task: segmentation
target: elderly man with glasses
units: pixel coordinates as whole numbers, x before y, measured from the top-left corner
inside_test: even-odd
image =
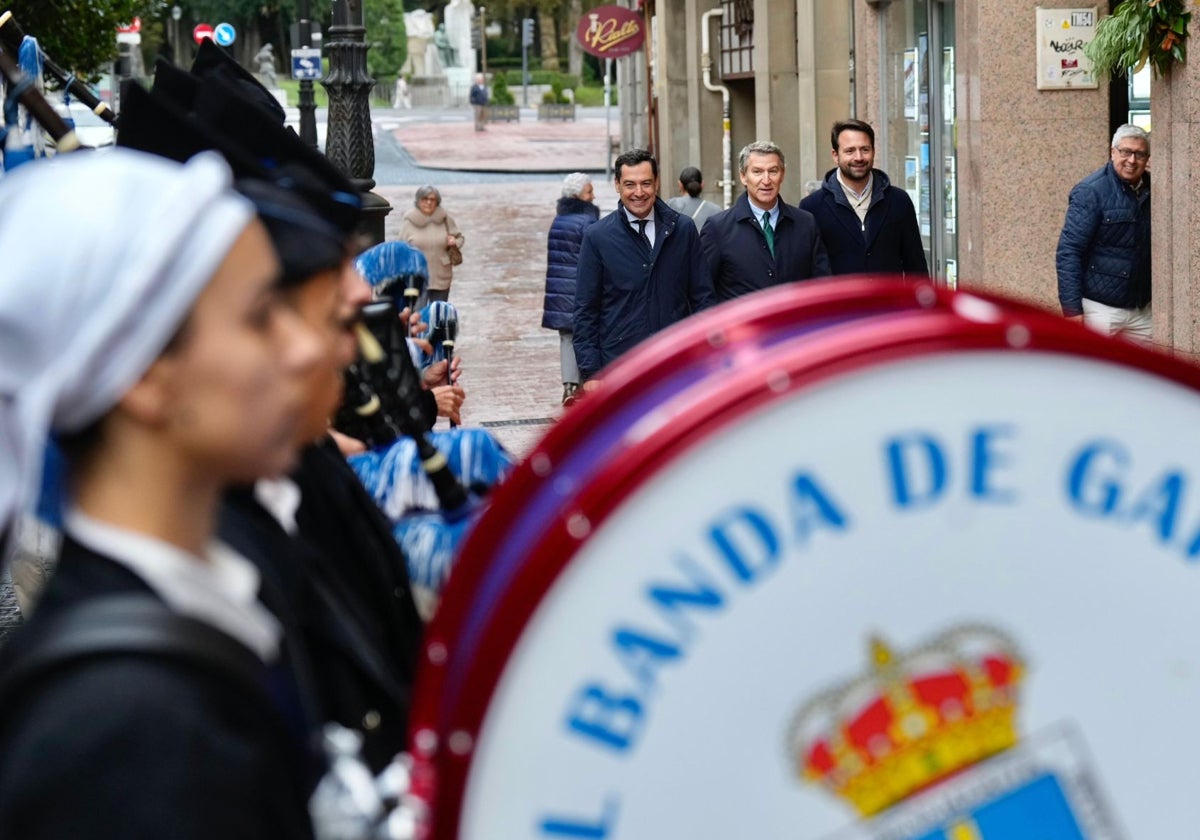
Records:
[[[1112,139],[1110,159],[1105,166],[1085,178],[1072,189],[1056,258],[1059,297],[1064,314],[1110,335],[1121,335],[1147,344],[1151,339],[1151,261],[1150,178],[1147,168],[1150,155],[1150,137],[1142,128],[1126,124],[1117,129]]]

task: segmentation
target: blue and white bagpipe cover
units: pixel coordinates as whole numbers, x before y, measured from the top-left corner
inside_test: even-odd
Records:
[[[371,287],[375,297],[391,297],[396,300],[399,307],[406,305],[412,307],[427,287],[428,279],[427,260],[421,251],[408,243],[400,241],[387,241],[375,245],[363,251],[355,260],[355,268]]]
[[[3,89],[3,124],[0,128],[0,148],[3,160],[3,170],[8,171],[46,154],[45,135],[30,113],[18,103],[18,98],[28,86],[35,88],[39,93],[43,91],[43,64],[40,50],[36,39],[25,35],[18,51],[17,62],[25,77],[21,82],[11,85],[4,84],[0,76],[0,85]]]
[[[447,457],[450,469],[468,491],[469,502],[458,510],[448,512],[441,509],[438,497],[421,464],[414,441],[404,436],[390,445],[349,457],[350,465],[393,525],[393,534],[406,556],[411,582],[420,602],[435,599],[449,576],[458,548],[485,508],[483,496],[506,477],[516,464],[511,454],[484,428],[458,428],[429,433],[433,444]]]

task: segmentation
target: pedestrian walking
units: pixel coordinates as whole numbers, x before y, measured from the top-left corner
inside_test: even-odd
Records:
[[[585,230],[578,263],[574,317],[574,348],[581,379],[585,385],[607,365],[642,340],[714,302],[711,281],[701,261],[695,225],[656,196],[659,184],[657,160],[646,150],[633,150],[619,155],[614,163],[618,209]]]
[[[398,75],[396,82],[393,100],[393,109],[411,109],[412,105],[407,81],[403,75]]]
[[[588,174],[578,172],[570,174],[564,179],[561,196],[557,199],[556,214],[548,235],[547,264],[542,326],[560,332],[560,362],[563,387],[562,404],[567,405],[574,401],[581,380],[574,352],[574,326],[573,317],[576,292],[576,274],[584,233],[599,217],[599,211],[594,202],[594,187]]]
[[[834,274],[882,274],[911,278],[928,278],[929,272],[913,203],[907,192],[892,186],[886,173],[874,167],[875,135],[872,125],[856,119],[835,122],[831,131],[832,155],[835,167],[827,172],[821,188],[805,197],[798,206],[814,216]]]
[[[668,205],[679,212],[690,217],[698,230],[702,229],[707,219],[722,211],[718,205],[701,197],[704,183],[700,170],[692,165],[681,170],[678,181],[680,194],[668,200]]]
[[[771,141],[756,141],[744,147],[739,154],[740,179],[746,190],[731,208],[709,218],[700,234],[700,243],[717,299],[721,301],[783,283],[830,275],[829,261],[815,221],[810,213],[783,201],[779,192],[785,173],[784,156],[779,147]]]
[[[1147,170],[1150,154],[1150,135],[1138,126],[1127,124],[1118,127],[1112,138],[1109,162],[1082,180],[1071,190],[1064,224],[1058,243],[1056,258],[1058,292],[1063,314],[1107,334],[1125,336],[1147,344],[1152,338],[1151,281],[1151,219],[1150,174]]]
[[[476,131],[486,131],[486,110],[489,100],[489,94],[484,75],[477,74],[469,93],[469,100],[474,110],[474,126]]]
[[[453,277],[453,267],[462,263],[461,249],[465,238],[453,220],[442,207],[440,190],[431,185],[424,185],[417,189],[413,208],[407,211],[402,220],[399,238],[417,247],[426,257],[429,274],[429,281],[423,301],[419,302],[419,307],[430,301],[447,301]]]
[[[279,263],[251,202],[232,193],[229,168],[214,154],[199,155],[183,165],[120,148],[99,156],[74,156],[50,166],[28,166],[0,183],[0,249],[6,258],[0,317],[12,339],[0,351],[6,398],[0,405],[0,534],[31,497],[46,436],[53,429],[66,456],[71,494],[57,566],[32,616],[0,650],[0,836],[27,838],[177,837],[310,838],[308,799],[320,769],[299,687],[284,660],[279,622],[256,598],[261,577],[249,561],[213,536],[217,510],[226,485],[282,472],[292,464],[300,382],[319,358],[318,340],[282,302],[277,286]],[[154,219],[153,237],[128,219]],[[47,218],[54,218],[70,235],[49,234]],[[73,645],[74,656],[54,658],[64,643]]]

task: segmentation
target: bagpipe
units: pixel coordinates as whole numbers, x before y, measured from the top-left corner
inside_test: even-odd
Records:
[[[421,311],[426,330],[412,337],[412,320],[402,321],[401,299],[407,311],[420,300],[427,284],[427,264],[421,252],[404,242],[385,242],[362,253],[355,266],[371,286],[375,300],[363,308],[357,330],[361,356],[345,371],[345,400],[333,423],[336,430],[363,441],[369,451],[349,458],[350,464],[393,525],[393,534],[406,554],[412,584],[423,613],[428,616],[450,571],[456,551],[484,508],[485,495],[515,467],[515,460],[485,429],[453,427],[447,431],[432,431],[437,406],[424,386],[420,367],[444,360],[447,364],[446,384],[450,384],[458,327],[457,310],[446,302],[434,302]],[[433,352],[426,354],[409,338],[424,338]]]
[[[41,88],[45,57],[34,38],[23,36],[14,43],[7,34],[0,42],[0,80],[4,87],[3,107],[4,123],[0,131],[0,149],[3,153],[3,170],[8,171],[46,154],[43,132],[52,138],[58,151],[69,152],[82,147],[72,126],[58,114],[44,96]],[[15,26],[10,13],[6,11],[0,18],[0,33]]]
[[[82,82],[72,73],[65,70],[36,46],[36,40],[26,35],[10,11],[5,11],[0,16],[0,49],[8,49],[17,52],[26,41],[32,41],[38,53],[42,69],[56,80],[66,93],[74,97],[88,107],[99,117],[113,126],[117,125],[117,117],[108,104],[99,99],[89,86]]]

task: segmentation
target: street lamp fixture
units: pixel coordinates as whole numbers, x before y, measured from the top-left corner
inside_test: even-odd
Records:
[[[321,82],[328,95],[327,135],[325,153],[329,160],[346,174],[363,195],[364,219],[361,228],[374,245],[384,240],[384,218],[392,209],[390,204],[380,196],[370,191],[375,185],[373,178],[375,160],[369,97],[374,81],[367,72],[366,55],[368,49],[362,4],[361,0],[332,0],[332,23],[326,48],[329,59],[329,73]]]

